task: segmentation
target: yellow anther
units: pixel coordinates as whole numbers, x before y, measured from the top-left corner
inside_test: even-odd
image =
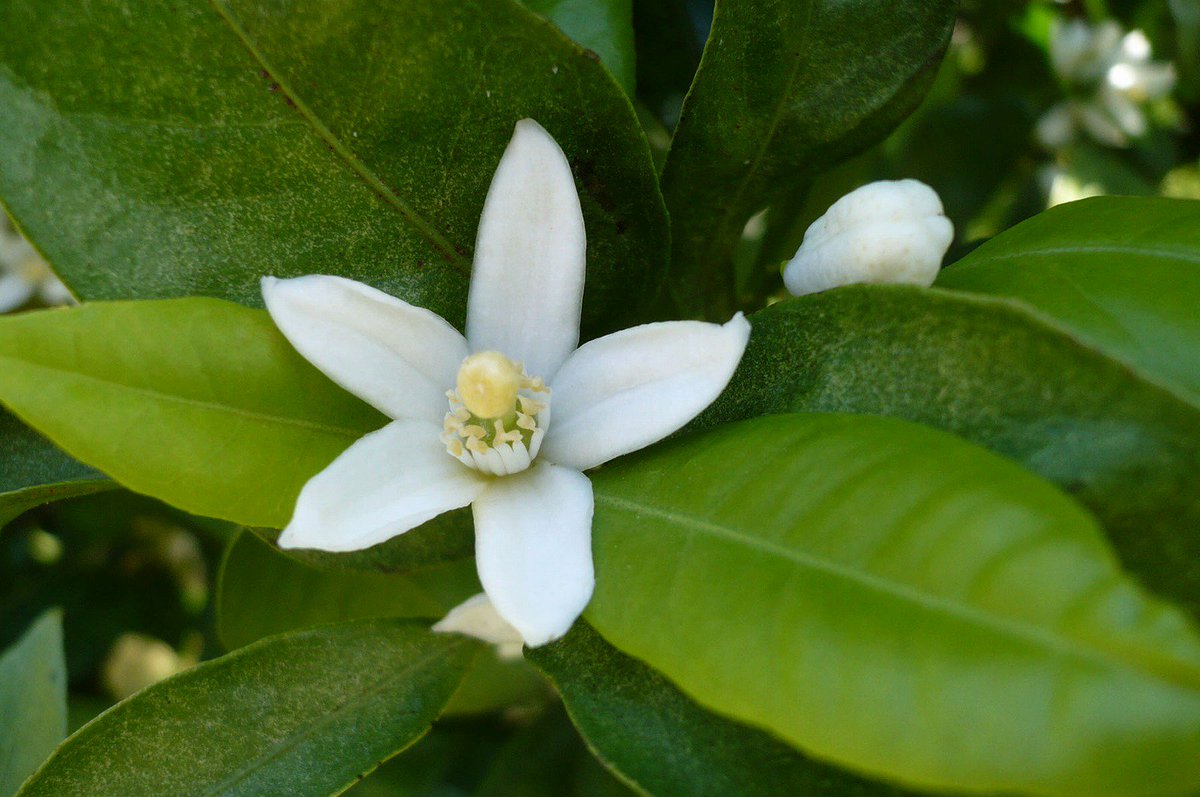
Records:
[[[478,418],[491,419],[503,417],[512,411],[516,406],[518,394],[524,379],[521,368],[499,352],[487,351],[471,355],[462,362],[457,377],[457,393],[466,409]]]

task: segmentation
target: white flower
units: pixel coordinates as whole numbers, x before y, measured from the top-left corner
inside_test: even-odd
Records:
[[[271,316],[295,349],[330,377],[395,420],[358,441],[305,485],[279,545],[345,551],[366,548],[411,529],[446,511],[471,504],[475,523],[477,568],[484,588],[499,614],[531,645],[541,645],[564,634],[590,599],[594,582],[590,542],[593,505],[591,485],[583,471],[651,444],[680,428],[716,398],[731,378],[748,340],[749,324],[739,315],[724,325],[685,321],[649,324],[608,335],[577,348],[585,266],[585,229],[571,169],[558,145],[536,122],[520,121],[493,178],[479,225],[467,313],[466,337],[437,315],[350,280],[326,276],[263,280],[263,293]]]
[[[788,291],[798,296],[856,283],[907,283],[929,286],[937,276],[942,260],[953,239],[953,224],[945,217],[940,199],[933,189],[918,181],[909,179],[898,181],[880,181],[863,186],[842,197],[808,228],[798,252],[784,268],[783,277]]]
[[[19,308],[26,304],[36,296],[45,305],[56,305],[73,303],[73,297],[33,247],[3,219],[0,223],[0,313],[6,313]]]
[[[1143,137],[1149,129],[1142,105],[1169,96],[1176,80],[1173,64],[1151,61],[1151,45],[1140,29],[1125,34],[1116,22],[1107,21],[1094,28],[1080,19],[1064,23],[1056,22],[1051,32],[1050,59],[1056,74],[1073,97],[1049,110],[1038,122],[1035,133],[1041,145],[1053,150],[1066,146],[1081,129],[1101,144],[1114,147],[1128,146],[1130,139]]]

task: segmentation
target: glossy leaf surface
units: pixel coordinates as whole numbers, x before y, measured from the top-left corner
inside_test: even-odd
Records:
[[[310,795],[337,794],[424,734],[458,684],[478,647],[464,639],[432,634],[421,627],[397,621],[365,621],[334,625],[273,637],[152,686],[110,710],[72,736],[22,789],[21,797],[74,794],[118,794],[133,797],[169,794],[243,795],[285,794]]]
[[[19,0],[7,4],[0,39],[0,100],[9,121],[0,132],[0,195],[28,234],[84,299],[155,298],[203,294],[259,305],[259,277],[331,273],[366,281],[461,324],[476,226],[491,176],[518,119],[533,116],[554,135],[572,162],[587,223],[590,268],[584,320],[595,325],[630,309],[629,294],[652,293],[665,265],[668,229],[649,151],[628,99],[597,61],[544,20],[509,0],[430,3],[423,0],[289,0],[285,2],[174,0],[148,8],[134,0],[83,5],[67,0]]]
[[[1200,201],[1125,197],[1099,197],[1055,207],[987,242],[939,275],[938,286],[1018,299],[1060,322],[1074,335],[1127,364],[1150,379],[1200,403]]]
[[[103,474],[74,460],[43,437],[0,408],[0,527],[26,510],[51,501],[92,493],[110,488],[112,484]]]
[[[814,755],[919,787],[1021,793],[1115,795],[1142,794],[1148,782],[1165,794],[1200,789],[1200,636],[1181,612],[1146,595],[1120,568],[1092,518],[1064,495],[1013,463],[947,434],[889,418],[798,413],[752,420],[644,453],[595,474],[597,590],[585,616],[616,646],[657,668],[703,705],[773,731]]]
[[[725,315],[734,284],[729,258],[747,219],[842,159],[882,139],[917,106],[931,82],[957,14],[957,0],[904,3],[859,0],[719,0],[701,64],[685,102],[663,174],[663,190],[672,219],[672,292],[675,306],[686,316],[705,310],[716,317]]]
[[[108,473],[121,484],[194,513],[252,525],[281,527],[289,519],[299,488],[357,438],[387,422],[385,417],[329,381],[295,352],[264,313],[217,300],[196,298],[155,302],[99,303],[0,319],[0,401],[76,457]]]
[[[67,734],[67,674],[64,656],[61,611],[51,610],[42,615],[17,642],[0,654],[0,795],[15,794],[24,780],[50,755]]]
[[[734,794],[757,797],[787,794],[838,797],[871,797],[902,794],[897,789],[868,781],[806,758],[771,735],[706,711],[655,670],[615,649],[584,622],[579,622],[563,640],[526,653],[552,679],[573,719],[601,759],[644,792],[659,797],[719,797]]]
[[[1097,515],[1125,565],[1153,591],[1184,605],[1200,618],[1200,413],[1184,402],[1007,301],[942,291],[890,286],[848,288],[776,304],[752,317],[753,333],[747,352],[728,390],[693,426],[702,429],[724,422],[778,412],[847,412],[895,416],[946,430],[1014,459],[1069,492]]]

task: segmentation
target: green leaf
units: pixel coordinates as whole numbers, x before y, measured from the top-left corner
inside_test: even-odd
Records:
[[[900,3],[877,0],[794,0],[718,0],[708,43],[684,107],[663,174],[663,190],[672,221],[672,275],[669,287],[675,304],[685,316],[703,312],[714,317],[727,317],[734,284],[729,259],[748,219],[818,173],[885,137],[920,101],[932,80],[956,18],[958,0]]]
[[[111,488],[112,484],[103,474],[76,461],[0,407],[0,527],[27,510],[48,502],[97,492]]]
[[[497,752],[483,781],[473,793],[477,797],[606,797],[626,797],[634,793],[611,774],[590,754],[560,707],[556,706],[547,710],[534,724],[515,735]]]
[[[23,782],[54,750],[67,734],[67,678],[63,647],[61,611],[52,610],[43,614],[15,644],[0,654],[0,795],[14,795]]]
[[[814,755],[918,787],[1015,793],[1115,795],[1142,793],[1149,782],[1164,794],[1200,789],[1200,636],[1180,612],[1145,595],[1121,570],[1091,517],[1051,486],[1011,462],[945,433],[890,418],[799,414],[756,419],[645,453],[594,474],[596,591],[586,616],[615,646],[662,671],[703,705],[774,732]]]
[[[468,559],[404,575],[391,575],[318,570],[295,561],[251,533],[243,532],[229,546],[221,566],[217,595],[217,634],[227,649],[233,650],[274,634],[334,621],[385,617],[438,619],[466,598],[480,591],[473,560]]]
[[[202,793],[207,795],[336,794],[423,735],[455,688],[479,647],[465,639],[436,634],[400,621],[356,621],[272,637],[150,687],[118,705],[68,739],[20,792],[20,797],[107,794],[127,796]]]
[[[579,44],[595,53],[630,97],[634,96],[635,78],[635,60],[632,0],[521,0],[525,6],[550,20],[564,33]]]
[[[1006,300],[901,286],[857,286],[779,303],[753,316],[751,342],[728,391],[693,425],[696,429],[759,415],[784,412],[847,412],[895,416],[950,431],[1013,459],[1072,494],[1100,518],[1125,565],[1155,592],[1200,612],[1200,412]]]
[[[1090,345],[1122,361],[1154,381],[1179,392],[1194,403],[1200,404],[1200,235],[1200,201],[1153,198],[1099,197],[1056,207],[990,240],[941,274],[938,286],[1018,299],[1050,317]]]
[[[242,532],[228,548],[221,566],[217,593],[216,622],[218,636],[228,650],[239,648],[271,635],[335,621],[387,617],[437,620],[465,599],[481,591],[472,557],[398,575],[342,570],[317,570],[288,556],[251,532]],[[501,662],[491,649],[478,656],[444,712],[448,714],[482,714],[514,703],[539,702],[545,691],[543,679],[524,662]],[[361,566],[359,555],[338,556]]]
[[[555,136],[573,165],[587,226],[589,270],[584,322],[604,326],[658,288],[667,255],[667,223],[649,151],[629,101],[602,66],[548,23],[510,0],[456,2],[341,0],[323,2],[234,0],[169,0],[149,9],[136,0],[81,5],[71,0],[16,0],[7,4],[0,39],[0,104],[9,120],[0,131],[0,194],[23,228],[73,288],[86,299],[162,298],[201,294],[260,306],[259,277],[330,273],[365,281],[461,324],[475,229],[492,174],[517,120],[533,116]]]
[[[250,525],[281,526],[287,523],[301,486],[360,436],[385,424],[387,418],[333,384],[298,355],[275,328],[266,313],[217,300],[200,298],[151,302],[100,303],[0,318],[0,401],[71,454],[104,471],[125,486],[194,513]]]
[[[663,797],[723,797],[734,794],[744,797],[773,797],[780,794],[840,797],[870,797],[900,794],[896,789],[867,781],[805,757],[768,734],[705,711],[659,673],[612,647],[582,620],[565,638],[551,645],[529,650],[525,654],[552,679],[573,719],[600,759],[643,792]]]
[[[444,513],[415,529],[364,550],[347,553],[333,553],[312,549],[288,549],[281,552],[288,557],[311,567],[327,570],[370,571],[389,573],[404,573],[471,558],[474,554],[474,532],[472,515],[469,508]],[[268,542],[274,543],[280,534],[274,529],[254,528],[250,530]]]

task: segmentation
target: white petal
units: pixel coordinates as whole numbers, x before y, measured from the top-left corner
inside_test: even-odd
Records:
[[[298,352],[338,384],[394,418],[413,418],[441,422],[447,410],[446,391],[454,387],[458,367],[469,352],[464,337],[440,316],[357,282],[339,277],[314,275],[291,279],[263,278],[262,287],[266,306],[277,326]]]
[[[369,547],[411,529],[448,510],[466,506],[488,486],[487,478],[448,455],[440,439],[441,428],[431,421],[396,421],[360,439],[305,485],[300,494],[292,520],[279,538],[281,548],[314,548],[329,551],[352,551]]]
[[[520,120],[493,178],[479,224],[468,305],[466,334],[473,351],[496,350],[523,363],[528,373],[548,380],[578,344],[580,314],[585,272],[586,237],[580,205],[571,169],[562,150],[548,133],[532,119]]]
[[[478,574],[485,590],[500,615],[519,631],[528,646],[538,646],[563,636],[590,600],[594,584],[591,544],[593,499],[590,481],[579,471],[536,462],[532,468],[516,475],[496,479],[473,504]]]
[[[740,313],[724,325],[690,321],[654,323],[628,329],[594,340],[579,348],[561,368],[552,387],[554,417],[540,454],[553,463],[584,470],[654,443],[683,426],[717,398],[735,372],[749,338],[750,325]]]
[[[35,290],[35,286],[16,273],[0,274],[0,313],[6,313],[19,308],[28,302]]]
[[[520,658],[523,639],[518,631],[499,615],[486,593],[480,593],[468,599],[454,608],[441,620],[432,626],[433,632],[446,633],[459,633],[497,646],[501,658]]]

